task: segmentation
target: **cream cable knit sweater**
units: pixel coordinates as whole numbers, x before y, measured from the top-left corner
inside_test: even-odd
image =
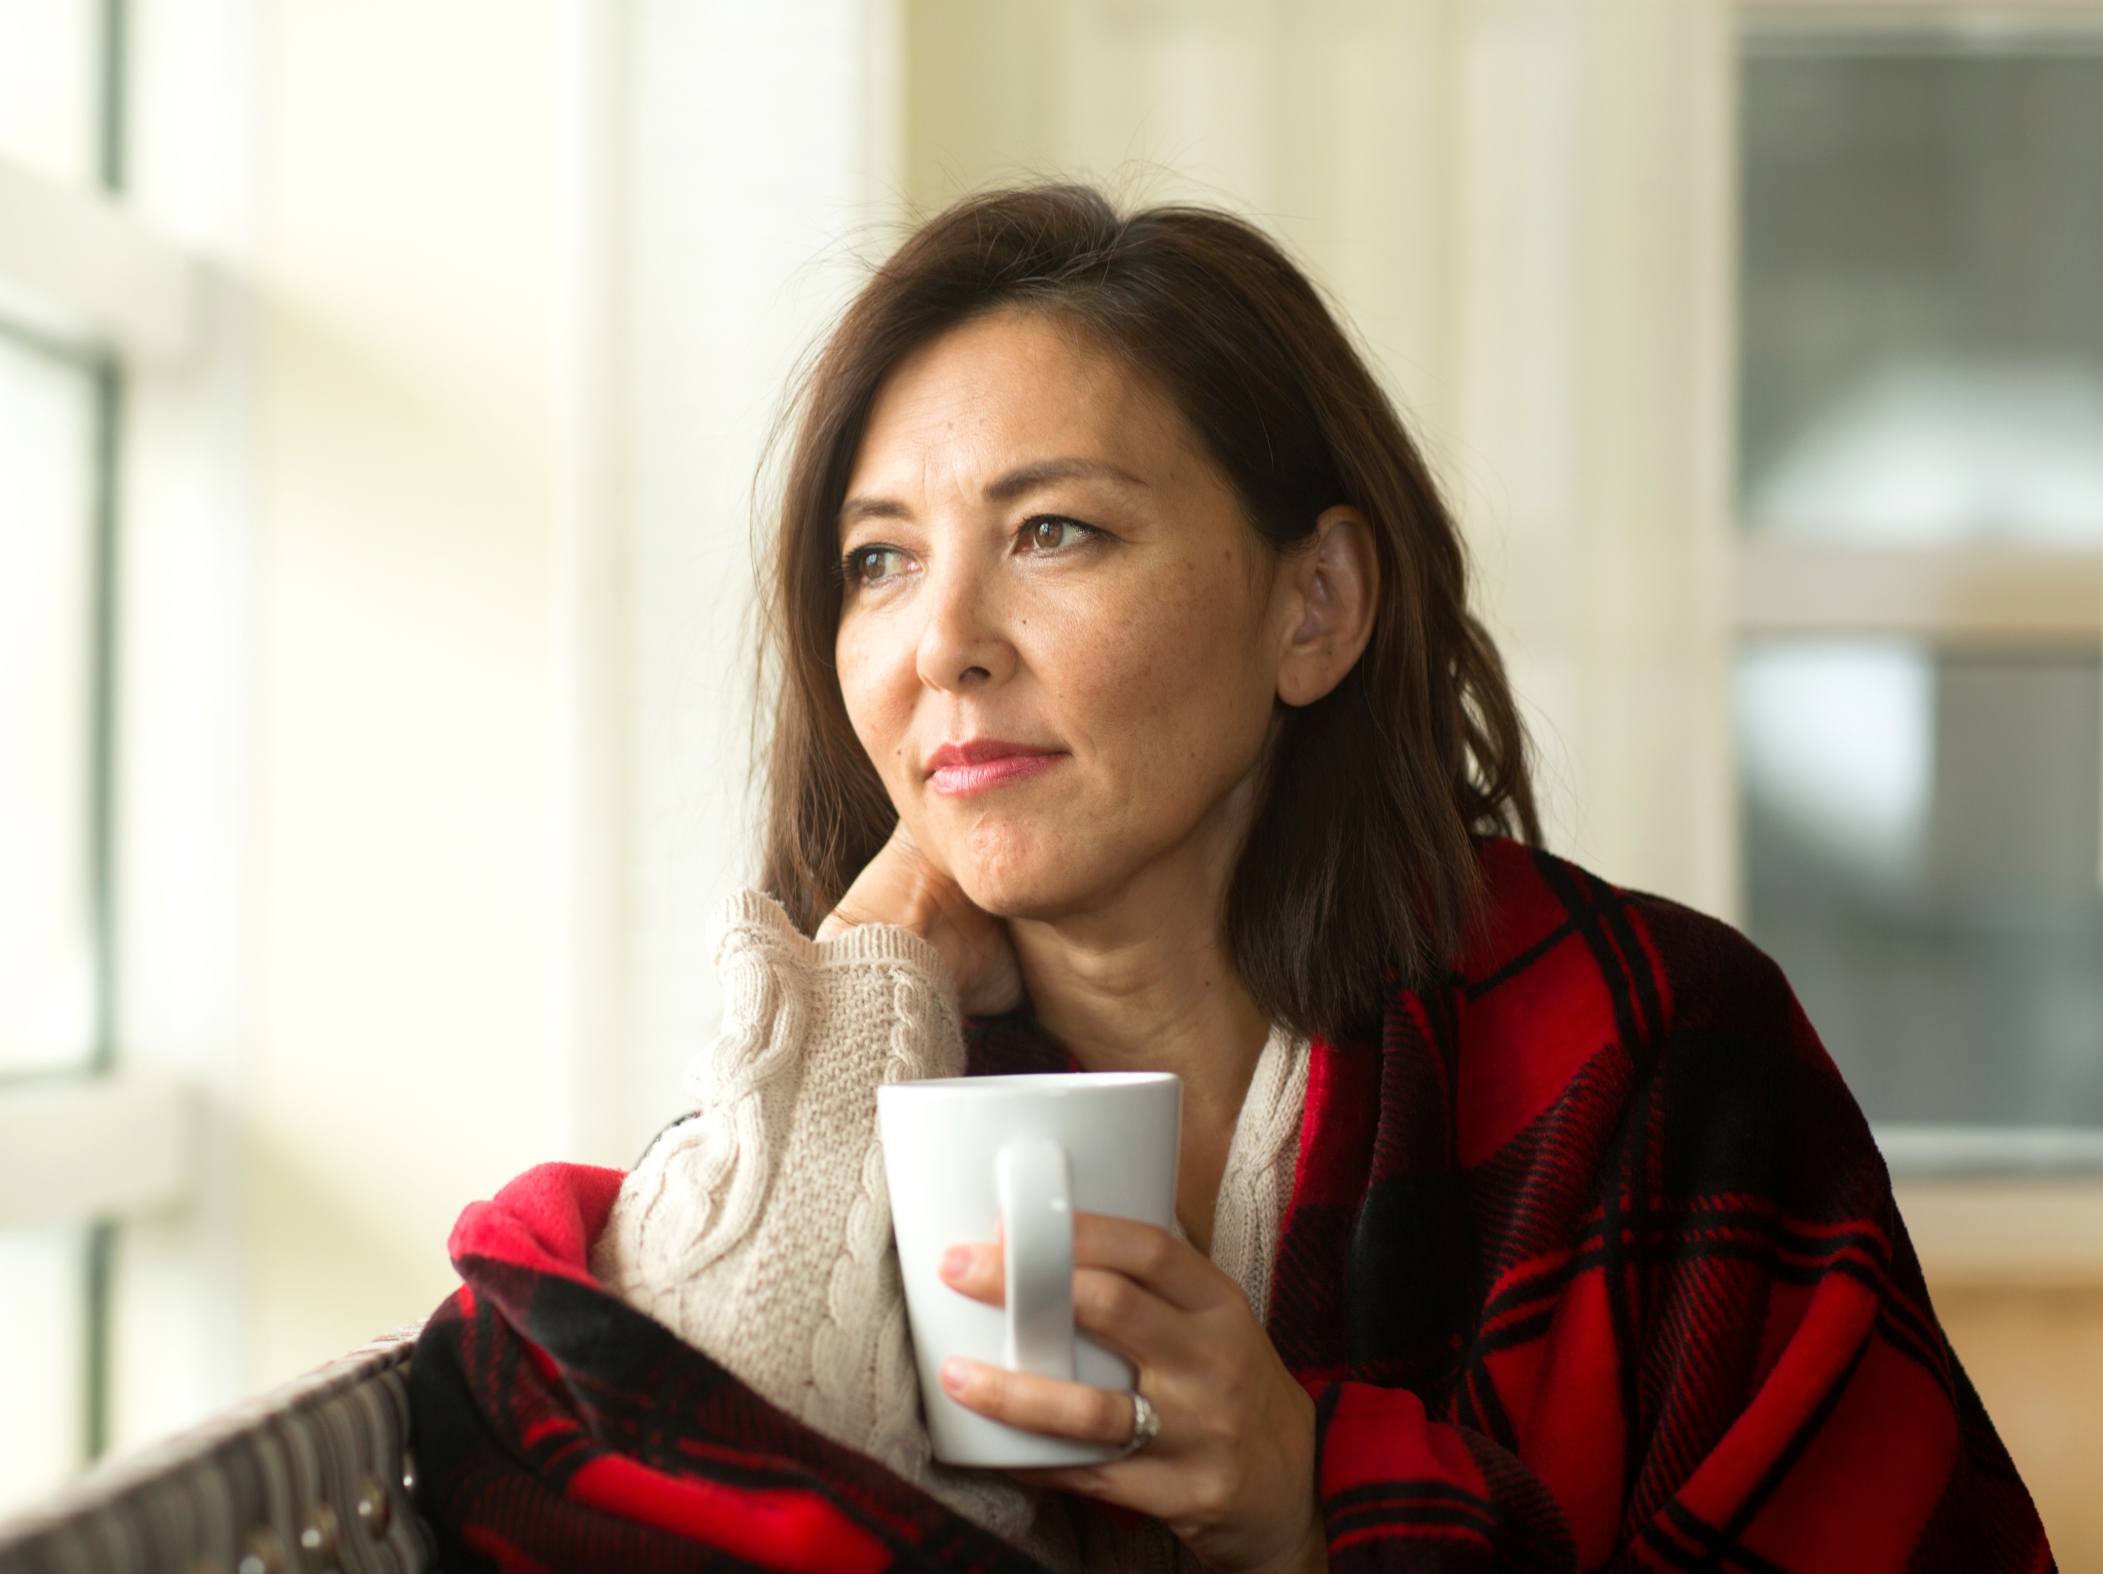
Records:
[[[964,1054],[954,989],[941,956],[928,942],[892,926],[862,926],[823,943],[802,937],[776,903],[749,890],[729,897],[715,914],[715,957],[726,1000],[718,1037],[685,1073],[697,1112],[666,1132],[625,1181],[592,1254],[592,1271],[617,1294],[720,1362],[774,1404],[837,1441],[870,1455],[1004,1537],[1062,1565],[1084,1560],[1068,1528],[1037,1523],[1035,1497],[993,1475],[935,1465],[922,1423],[877,1134],[874,1089],[883,1083],[963,1074]],[[1308,1062],[1298,1043],[1277,1032],[1262,1051],[1230,1148],[1215,1215],[1212,1259],[1242,1286],[1259,1318],[1264,1318],[1279,1232],[1296,1165]],[[1178,1549],[1145,1535],[1098,1548],[1088,1536],[1087,1567],[1175,1567]]]

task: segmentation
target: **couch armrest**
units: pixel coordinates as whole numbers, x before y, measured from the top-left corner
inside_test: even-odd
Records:
[[[304,1376],[161,1443],[96,1467],[26,1514],[0,1526],[0,1574],[324,1574],[421,1574],[431,1566],[433,1540],[412,1509],[409,1492],[407,1367],[419,1328],[412,1326],[371,1342]]]

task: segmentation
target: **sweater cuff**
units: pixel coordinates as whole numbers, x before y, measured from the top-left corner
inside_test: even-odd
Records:
[[[894,924],[856,925],[834,938],[818,941],[802,934],[775,899],[749,888],[732,893],[719,904],[711,920],[719,969],[724,948],[741,936],[756,933],[766,942],[783,948],[798,965],[807,968],[852,967],[871,964],[901,965],[923,974],[937,993],[955,1007],[959,994],[944,955],[928,940]]]

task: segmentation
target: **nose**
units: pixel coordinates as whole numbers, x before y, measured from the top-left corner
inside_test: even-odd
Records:
[[[923,684],[940,691],[957,692],[1003,683],[1013,674],[1017,661],[1016,651],[1006,636],[996,588],[960,554],[932,566],[919,598],[925,613],[916,655],[917,672]]]

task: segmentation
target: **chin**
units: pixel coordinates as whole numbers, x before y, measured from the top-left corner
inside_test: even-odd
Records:
[[[1041,844],[1036,849],[1005,849],[1002,856],[975,855],[969,850],[950,867],[953,877],[975,906],[1001,919],[1051,917],[1083,904],[1099,884],[1085,859],[1043,852]]]
[[[956,876],[959,885],[974,904],[992,916],[1003,919],[1026,919],[1049,916],[1072,907],[1081,895],[1071,878],[1056,879],[1050,871],[1005,869],[997,871],[959,871]]]
[[[1092,898],[1115,886],[1121,861],[1114,846],[1108,846],[1064,815],[986,815],[966,827],[928,827],[937,845],[930,849],[973,903],[996,918],[1050,918],[1087,905]]]

